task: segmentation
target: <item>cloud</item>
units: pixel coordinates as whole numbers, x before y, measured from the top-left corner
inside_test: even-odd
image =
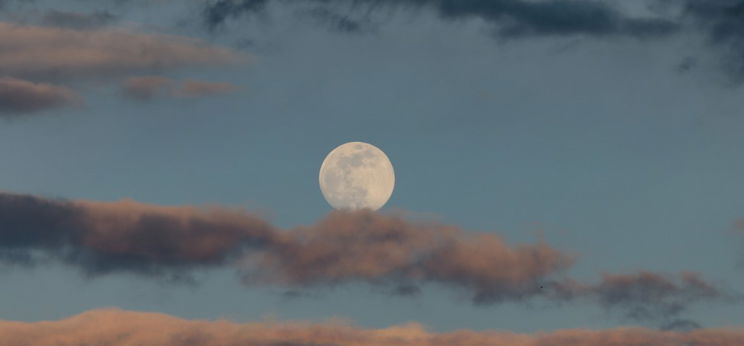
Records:
[[[108,11],[99,11],[88,13],[83,13],[54,10],[47,10],[44,14],[41,20],[42,24],[49,26],[81,30],[86,30],[100,28],[111,24],[117,17]]]
[[[631,18],[606,3],[587,0],[548,1],[506,0],[483,1],[475,0],[355,0],[353,6],[367,6],[369,10],[384,7],[395,9],[424,9],[434,11],[442,18],[455,20],[477,18],[495,25],[497,35],[506,38],[524,36],[554,36],[577,35],[600,36],[621,36],[642,38],[666,35],[677,30],[677,24],[664,18]],[[214,29],[229,19],[248,13],[263,12],[270,0],[216,0],[207,4],[203,11],[203,18],[208,28]],[[342,5],[344,1],[306,0],[299,3],[316,6],[320,14],[332,13],[327,7]],[[340,18],[332,15],[331,20],[336,21]],[[355,23],[347,18],[344,23]],[[347,28],[355,29],[355,25]],[[343,24],[342,29],[348,27]]]
[[[79,103],[79,96],[74,92],[68,88],[42,83],[34,83],[29,81],[7,77],[2,77],[0,80],[0,118],[5,117],[13,117],[19,114],[32,113],[69,106]]]
[[[35,345],[42,346],[61,345],[140,345],[144,344],[171,345],[254,345],[269,346],[290,345],[321,346],[341,345],[442,346],[456,345],[555,346],[669,346],[692,345],[736,346],[744,344],[744,330],[739,328],[719,329],[701,329],[683,332],[659,331],[640,328],[621,328],[602,330],[569,329],[529,334],[490,330],[480,331],[463,330],[439,333],[430,331],[420,324],[411,323],[379,329],[365,329],[343,321],[332,321],[321,323],[283,322],[267,322],[237,323],[229,321],[187,320],[164,314],[126,311],[117,309],[102,309],[89,311],[63,320],[44,322],[22,322],[0,321],[0,345]]]
[[[212,96],[234,92],[238,87],[229,83],[194,80],[187,80],[180,82],[175,81],[169,78],[157,76],[140,76],[136,77],[131,77],[125,80],[122,85],[122,92],[127,97],[139,100],[149,100],[158,96],[172,96],[188,98],[192,98]]]
[[[495,234],[466,232],[458,227],[431,222],[412,222],[399,215],[383,215],[369,211],[345,212],[335,210],[315,224],[287,230],[277,229],[259,216],[240,209],[222,207],[158,206],[129,201],[107,202],[53,200],[34,196],[0,193],[0,262],[25,265],[44,260],[54,260],[76,267],[89,276],[125,272],[174,280],[188,279],[192,269],[231,266],[239,270],[246,285],[272,285],[292,290],[316,289],[351,283],[364,283],[389,288],[400,294],[411,295],[427,284],[445,285],[465,294],[475,304],[484,305],[542,299],[551,302],[587,301],[634,320],[670,327],[694,326],[694,322],[679,318],[690,304],[716,301],[728,297],[722,291],[695,274],[665,275],[644,272],[628,275],[604,275],[600,283],[588,284],[572,280],[565,275],[575,258],[542,242],[511,246]]]
[[[248,57],[229,49],[212,46],[202,41],[173,35],[150,34],[114,29],[105,29],[85,31],[37,26],[21,25],[0,22],[0,74],[22,78],[51,80],[56,79],[75,79],[137,73],[144,71],[215,65],[221,65],[245,62]]]

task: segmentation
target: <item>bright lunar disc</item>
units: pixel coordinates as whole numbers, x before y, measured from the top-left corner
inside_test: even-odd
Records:
[[[351,142],[339,146],[329,153],[321,165],[319,176],[320,188],[327,202],[335,209],[361,209],[365,208],[376,210],[382,207],[388,200],[392,194],[395,182],[395,177],[392,164],[384,152],[373,145],[361,142]]]

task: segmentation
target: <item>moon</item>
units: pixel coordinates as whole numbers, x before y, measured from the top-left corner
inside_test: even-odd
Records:
[[[332,150],[326,157],[321,166],[319,174],[319,183],[322,193],[326,200],[333,208],[352,210],[367,209],[376,210],[382,207],[390,198],[394,189],[395,177],[393,166],[386,154],[378,148],[370,144],[362,142],[350,142],[341,145]]]

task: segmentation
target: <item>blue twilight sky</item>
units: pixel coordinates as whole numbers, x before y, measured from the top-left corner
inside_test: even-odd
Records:
[[[246,10],[210,29],[203,18],[207,1],[40,1],[32,2],[5,1],[1,22],[53,28],[43,20],[51,9],[67,13],[112,15],[103,26],[75,30],[118,30],[189,37],[250,56],[250,63],[132,69],[105,76],[43,78],[32,75],[29,80],[63,85],[79,94],[83,104],[0,118],[1,191],[75,200],[115,201],[125,199],[160,205],[233,205],[255,210],[281,228],[312,224],[331,210],[319,191],[317,173],[324,156],[336,146],[349,141],[367,141],[387,152],[396,170],[396,188],[385,211],[403,210],[414,218],[429,218],[469,230],[498,233],[510,243],[532,243],[542,238],[555,248],[578,256],[570,275],[589,282],[608,272],[700,272],[710,281],[735,292],[744,285],[741,264],[744,242],[733,225],[744,216],[744,125],[742,89],[726,54],[740,45],[716,46],[704,32],[691,27],[665,38],[577,33],[499,37],[488,16],[445,18],[431,8],[341,8],[345,19],[359,25],[360,30],[346,30],[299,2],[272,1],[256,14]],[[537,301],[474,306],[450,287],[425,284],[417,297],[396,297],[364,284],[348,284],[329,289],[310,289],[299,297],[287,297],[280,288],[244,286],[231,268],[198,271],[196,284],[172,284],[124,273],[87,278],[71,267],[52,262],[30,267],[0,265],[0,320],[52,320],[100,307],[155,311],[191,318],[227,318],[244,321],[266,318],[317,320],[340,316],[372,328],[416,320],[439,331],[465,328],[531,331],[581,327],[602,328],[634,324],[590,303],[545,304]],[[156,96],[145,100],[127,97],[121,86],[126,78],[154,74],[174,81],[197,80],[233,84],[237,90],[201,97]],[[727,326],[742,321],[741,306],[718,301],[691,306],[686,315],[706,327]],[[628,16],[658,16],[657,10],[640,0],[617,10]]]

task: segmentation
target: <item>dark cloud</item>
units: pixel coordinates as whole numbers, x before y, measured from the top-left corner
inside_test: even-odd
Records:
[[[54,10],[48,10],[43,16],[41,21],[43,25],[66,28],[84,30],[94,29],[106,26],[110,24],[116,20],[116,16],[109,12],[105,11],[100,11],[89,13],[83,13]]]
[[[29,81],[13,78],[5,77],[0,79],[0,117],[14,117],[19,115],[64,107],[79,103],[79,98],[77,94],[71,90],[63,87],[42,83],[34,83]]]
[[[131,201],[109,202],[69,201],[0,193],[0,261],[12,264],[25,264],[40,259],[56,260],[76,267],[89,275],[124,272],[175,279],[188,278],[191,269],[233,265],[240,270],[246,285],[274,285],[294,291],[353,283],[365,283],[386,288],[403,295],[415,295],[424,284],[439,284],[451,287],[465,294],[476,304],[484,305],[542,299],[552,302],[587,301],[634,320],[670,327],[691,326],[694,322],[679,318],[690,304],[724,299],[725,294],[695,274],[665,275],[643,272],[631,275],[605,275],[598,284],[585,284],[568,279],[564,273],[573,263],[573,257],[542,243],[510,246],[495,234],[469,233],[456,227],[432,222],[412,222],[395,215],[383,215],[368,211],[349,212],[335,211],[314,225],[285,230],[275,228],[258,216],[242,210],[219,207],[167,207],[143,204]]]
[[[518,0],[495,0],[491,1],[473,0],[356,0],[351,2],[328,0],[305,0],[296,2],[286,1],[292,4],[304,3],[318,6],[316,11],[326,15],[335,13],[330,10],[335,6],[352,4],[357,7],[366,6],[369,10],[383,7],[395,9],[424,9],[434,11],[441,17],[447,19],[456,19],[479,18],[495,25],[497,34],[503,38],[537,35],[544,36],[581,35],[598,36],[624,36],[642,38],[669,34],[678,28],[674,22],[661,18],[630,18],[606,3],[587,0],[552,0],[540,1]],[[268,0],[217,0],[208,4],[203,11],[206,25],[210,28],[215,28],[227,20],[244,14],[262,12],[267,6]],[[340,16],[332,16],[331,20],[352,31],[357,29],[356,22]]]
[[[466,330],[439,333],[430,331],[420,324],[411,323],[379,329],[367,329],[354,326],[346,322],[305,323],[297,322],[266,322],[238,323],[222,320],[217,321],[187,320],[164,314],[125,311],[116,309],[103,309],[90,311],[63,320],[33,323],[6,321],[0,322],[0,345],[34,345],[38,346],[67,345],[138,345],[153,344],[166,346],[198,345],[317,346],[346,345],[369,346],[385,345],[396,346],[464,346],[497,345],[520,346],[664,346],[702,345],[711,346],[739,346],[744,344],[744,331],[740,328],[718,329],[703,329],[676,332],[651,330],[642,328],[621,328],[602,330],[570,329],[530,334],[491,330],[478,331]]]

